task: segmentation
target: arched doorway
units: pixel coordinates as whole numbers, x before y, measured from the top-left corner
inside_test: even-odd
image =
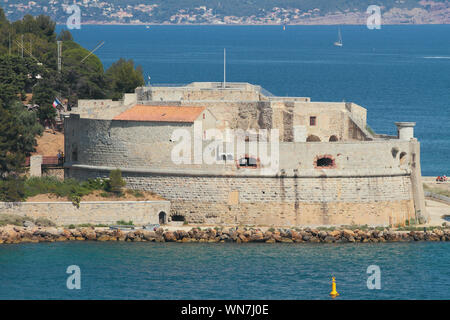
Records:
[[[308,142],[319,142],[321,141],[319,137],[314,135],[309,135],[306,140]]]
[[[167,216],[165,212],[161,211],[159,214],[159,224],[161,225],[165,224],[167,220]]]

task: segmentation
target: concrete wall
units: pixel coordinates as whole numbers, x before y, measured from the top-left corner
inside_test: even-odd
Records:
[[[112,201],[104,201],[102,202],[81,202],[79,208],[75,207],[71,202],[30,202],[10,203],[0,202],[0,212],[6,214],[15,214],[35,218],[45,218],[49,219],[58,225],[83,224],[117,224],[117,221],[123,220],[127,221],[132,220],[135,225],[142,225],[159,223],[158,216],[161,211],[164,212],[169,216],[170,210],[170,201],[128,201],[124,202]]]

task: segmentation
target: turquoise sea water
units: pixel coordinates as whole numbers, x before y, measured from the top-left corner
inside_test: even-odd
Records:
[[[125,243],[74,242],[70,243],[53,243],[0,245],[0,299],[308,299],[329,299],[332,274],[336,277],[339,299],[450,299],[449,243],[429,243],[339,244],[187,244],[165,243]],[[67,290],[66,285],[67,276],[66,270],[69,265],[78,265],[81,270],[81,290]],[[381,272],[381,290],[368,290],[366,283],[369,276],[366,272],[369,265],[379,265]]]
[[[285,32],[279,26],[151,26],[149,30],[142,26],[82,26],[82,30],[73,30],[74,38],[87,48],[94,49],[101,40],[106,44],[96,52],[106,67],[121,57],[132,58],[138,64],[142,65],[146,76],[150,75],[153,83],[188,83],[194,81],[223,81],[223,47],[227,48],[227,81],[243,81],[261,85],[273,94],[283,96],[309,96],[314,101],[352,101],[368,109],[368,123],[378,133],[396,134],[395,121],[417,121],[416,135],[422,144],[422,170],[424,175],[449,175],[450,139],[450,129],[448,123],[450,119],[450,25],[411,25],[407,26],[384,26],[379,30],[370,30],[363,26],[341,26],[344,46],[339,48],[332,46],[337,37],[337,26],[288,26]]]

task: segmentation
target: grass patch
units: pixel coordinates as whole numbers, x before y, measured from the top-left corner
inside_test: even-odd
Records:
[[[117,221],[116,224],[119,225],[133,225],[133,221],[131,221],[131,220],[127,222],[128,221],[121,220],[119,221]]]
[[[127,193],[131,195],[132,195],[137,198],[141,198],[144,197],[144,193],[143,195],[142,191],[138,190],[129,189],[125,192]]]
[[[55,226],[57,225],[50,220],[46,218],[40,218],[34,219],[30,217],[26,216],[22,216],[11,214],[0,214],[0,226],[11,225],[19,226],[23,226],[24,221],[29,221],[39,226],[46,227]]]
[[[53,194],[59,197],[66,198],[74,203],[78,207],[82,197],[91,193],[95,190],[103,190],[105,187],[105,183],[103,179],[90,179],[84,182],[80,182],[74,179],[68,179],[61,181],[54,177],[48,176],[44,177],[31,177],[25,181],[25,198],[31,197],[40,194]]]
[[[375,131],[367,124],[366,125],[366,130],[372,135],[376,135]]]

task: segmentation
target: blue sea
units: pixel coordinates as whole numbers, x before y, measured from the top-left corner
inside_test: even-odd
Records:
[[[361,244],[203,244],[105,242],[66,242],[32,244],[0,245],[0,299],[330,299],[331,277],[335,276],[340,299],[450,299],[450,266],[449,244],[444,242]],[[76,265],[80,268],[81,290],[67,290],[66,282],[70,275],[66,273],[67,266]],[[367,283],[369,275],[366,268],[374,264],[380,268],[381,289],[368,290]]]
[[[227,81],[256,83],[278,96],[309,96],[314,101],[343,101],[354,102],[368,109],[368,123],[377,133],[396,134],[395,121],[417,121],[415,134],[422,144],[422,174],[427,176],[450,175],[450,125],[450,25],[426,25],[384,26],[380,29],[370,30],[365,26],[341,26],[344,47],[339,48],[332,45],[337,39],[338,28],[334,26],[288,26],[284,32],[281,26],[152,26],[148,29],[144,26],[84,26],[79,30],[72,30],[75,40],[89,49],[94,49],[102,40],[106,43],[96,52],[106,68],[121,57],[132,59],[143,68],[146,80],[150,75],[152,83],[184,84],[195,81],[223,81],[223,48],[227,50]]]
[[[368,109],[368,123],[378,133],[396,134],[395,121],[417,121],[416,135],[422,144],[422,175],[449,175],[450,141],[450,25],[427,26],[382,26],[382,30],[369,30],[364,26],[341,26],[344,46],[339,48],[332,46],[337,37],[337,28],[332,26],[288,26],[286,31],[274,26],[152,26],[148,29],[143,26],[85,26],[73,32],[75,39],[87,48],[94,49],[101,40],[106,44],[96,52],[106,68],[121,57],[132,59],[143,68],[146,78],[150,75],[152,83],[188,83],[194,81],[223,81],[223,49],[227,48],[227,80],[258,84],[274,94],[282,96],[309,96],[315,101],[352,101]],[[329,299],[331,276],[335,276],[340,299],[450,299],[450,243],[319,244],[205,244],[72,242],[31,244],[0,245],[0,299],[306,299]],[[81,269],[81,290],[68,290],[66,268],[75,264]],[[367,289],[367,267],[377,264],[381,271],[381,290]]]

